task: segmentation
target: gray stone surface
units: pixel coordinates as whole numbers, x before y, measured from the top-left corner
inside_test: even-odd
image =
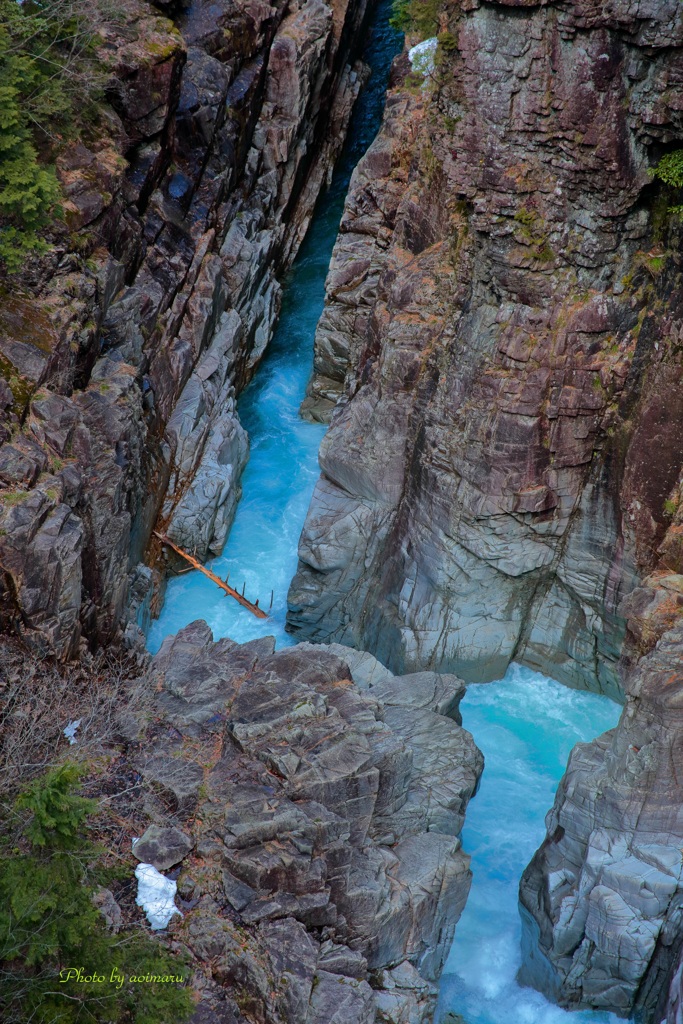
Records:
[[[338,644],[322,644],[312,645],[300,644],[300,649],[325,650],[344,659],[350,668],[354,679],[359,688],[369,694],[385,706],[397,706],[429,710],[453,719],[458,725],[462,724],[459,708],[459,704],[465,692],[465,683],[456,676],[451,674],[432,672],[419,672],[397,677],[371,654]]]
[[[272,1024],[374,1024],[375,1020],[405,1024],[426,1024],[434,1010],[435,987],[470,887],[469,860],[458,839],[467,803],[475,790],[484,762],[470,735],[451,718],[426,708],[440,706],[452,714],[454,695],[463,695],[460,682],[426,673],[413,708],[407,686],[385,673],[382,680],[372,659],[349,651],[350,660],[365,670],[365,685],[357,686],[343,650],[303,645],[273,653],[272,637],[239,646],[226,639],[213,643],[207,624],[197,621],[166,641],[148,669],[158,712],[156,730],[171,727],[173,738],[140,753],[139,768],[152,792],[172,801],[171,813],[186,820],[184,848],[194,843],[193,857],[184,861],[177,889],[190,908],[175,928],[215,984],[236,986],[256,1001]],[[136,848],[136,856],[178,832],[168,826],[150,828]],[[373,688],[386,683],[390,704],[376,699]],[[158,826],[162,811],[146,798]]]
[[[69,147],[57,159],[68,229],[55,222],[56,243],[37,268],[27,266],[0,301],[0,626],[24,629],[35,646],[67,658],[77,654],[82,637],[91,645],[109,643],[136,613],[127,606],[138,563],[145,560],[161,574],[178,563],[151,538],[155,527],[202,557],[220,552],[233,516],[248,445],[235,411],[236,394],[248,383],[269,342],[280,305],[280,279],[294,258],[319,195],[340,150],[364,72],[348,63],[352,42],[366,11],[366,0],[317,0],[272,6],[254,1],[166,6],[167,20],[149,0],[133,0],[125,21],[107,27],[108,75],[100,123],[92,138]]]
[[[195,811],[203,778],[203,772],[199,764],[181,757],[168,756],[165,752],[166,747],[161,749],[141,765],[142,774],[153,790],[159,793],[171,812],[183,818],[189,816]]]
[[[619,601],[654,563],[667,520],[663,504],[683,461],[682,369],[677,356],[682,311],[678,288],[680,227],[671,220],[660,238],[649,172],[662,146],[680,146],[683,134],[677,91],[683,22],[673,2],[639,6],[624,0],[605,10],[572,0],[551,13],[544,3],[446,5],[441,19],[451,38],[433,89],[404,89],[405,59],[396,66],[382,130],[354,172],[327,281],[326,303],[316,334],[315,370],[303,411],[332,422],[320,450],[321,473],[300,539],[298,572],[289,591],[289,628],[299,640],[335,641],[370,650],[396,673],[429,667],[478,681],[500,678],[513,658],[568,683],[619,695],[617,664],[626,629]],[[658,253],[673,276],[654,279],[647,268]],[[659,306],[644,297],[651,281]]]
[[[165,533],[178,545],[203,560],[222,551],[241,492],[239,481],[248,457],[248,439],[237,417],[234,384],[236,365],[239,357],[243,330],[241,318],[232,310],[223,314],[212,343],[198,362],[179,399],[167,425],[167,437],[173,449],[173,468],[162,515],[169,522]]]
[[[382,971],[382,987],[377,993],[377,1024],[431,1024],[433,1013],[433,1001],[435,997],[435,987],[421,977],[410,962],[406,961],[390,971]]]
[[[93,895],[93,903],[101,913],[107,927],[112,933],[117,934],[121,928],[123,921],[123,917],[121,909],[110,889],[105,888],[101,888]]]
[[[683,883],[683,796],[678,780],[680,776],[683,676],[682,669],[683,629],[679,626],[663,634],[657,644],[626,677],[627,699],[618,727],[589,743],[575,746],[546,823],[547,837],[524,873],[520,886],[524,957],[520,979],[548,993],[564,1006],[605,1009],[659,1024],[657,1012],[676,966],[682,933]]]
[[[662,1019],[662,1024],[683,1024],[683,965],[680,955],[669,985],[664,1012]]]
[[[162,828],[156,825],[151,825],[133,846],[133,854],[140,862],[152,864],[158,871],[162,872],[177,865],[189,854],[193,846],[193,841],[186,833],[176,827]]]

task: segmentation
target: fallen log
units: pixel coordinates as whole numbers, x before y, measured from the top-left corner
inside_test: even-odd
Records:
[[[194,557],[186,552],[175,544],[165,535],[154,531],[154,535],[161,541],[190,563],[192,567],[198,570],[210,579],[228,595],[234,598],[241,605],[246,608],[257,617],[263,619],[268,618],[268,614],[258,607],[258,601],[252,603],[229,585],[209,569],[204,566]]]

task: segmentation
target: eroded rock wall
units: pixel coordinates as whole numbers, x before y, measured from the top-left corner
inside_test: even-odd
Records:
[[[280,277],[293,258],[343,138],[362,73],[348,62],[365,10],[365,0],[197,3],[170,19],[142,0],[127,5],[125,19],[103,24],[96,41],[110,75],[99,123],[87,140],[67,149],[57,162],[66,197],[64,225],[56,225],[51,254],[8,283],[0,295],[0,605],[3,627],[20,629],[46,648],[70,656],[84,636],[91,644],[107,642],[129,615],[148,615],[156,575],[141,565],[155,523],[177,543],[204,557],[221,549],[232,519],[249,445],[235,414],[235,395],[247,383],[269,340],[279,308]]]
[[[520,885],[525,957],[520,980],[543,990],[565,1006],[605,1008],[643,1021],[677,1020],[680,1013],[680,971],[678,967],[683,939],[683,801],[679,764],[682,749],[683,639],[683,576],[661,569],[630,595],[622,611],[627,616],[632,664],[624,670],[626,702],[618,727],[592,742],[575,747],[546,823],[547,837],[525,872]]]
[[[409,75],[406,57],[397,65],[381,133],[354,174],[327,284],[327,297],[316,340],[316,366],[303,411],[324,420],[339,399],[320,456],[321,473],[300,541],[298,571],[290,591],[289,629],[300,639],[337,640],[371,650],[398,672],[431,665],[476,680],[499,678],[513,657],[568,683],[620,695],[617,664],[626,628],[619,601],[654,564],[667,521],[666,505],[683,461],[680,346],[681,300],[678,227],[666,211],[672,199],[653,183],[648,171],[682,136],[683,14],[675,1],[633,5],[480,3],[447,4],[441,15],[437,68],[423,88]]]
[[[370,656],[342,648],[301,645],[274,654],[272,636],[240,646],[226,639],[213,643],[207,624],[198,621],[165,641],[147,673],[148,684],[156,693],[152,722],[128,720],[129,758],[142,779],[135,810],[145,834],[135,855],[163,869],[183,859],[178,888],[183,916],[171,925],[171,941],[190,952],[196,972],[193,984],[202,996],[196,1019],[279,1024],[425,1024],[433,1018],[437,980],[470,886],[469,860],[457,838],[484,763],[469,733],[461,729],[458,708],[465,687],[457,677],[423,673],[416,677],[395,677]]]

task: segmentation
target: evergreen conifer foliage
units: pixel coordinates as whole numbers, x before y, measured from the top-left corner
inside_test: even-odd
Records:
[[[679,149],[663,155],[656,167],[650,169],[650,176],[662,182],[668,189],[669,195],[680,197],[680,193],[683,188],[683,149]],[[683,216],[683,205],[678,202],[673,205],[668,206],[667,213]]]
[[[74,130],[74,124],[88,107],[97,87],[97,63],[90,57],[94,42],[97,4],[79,0],[0,0],[0,261],[10,273],[19,269],[29,254],[48,249],[42,233],[59,213],[60,186],[51,160],[56,145]]]
[[[12,809],[21,824],[4,830],[4,849],[0,850],[0,1019],[9,1024],[31,1021],[37,1024],[79,1024],[83,1022],[130,1022],[134,1024],[174,1024],[188,1019],[193,1005],[189,989],[174,982],[136,982],[130,978],[188,976],[188,966],[142,930],[120,936],[109,933],[93,901],[96,885],[98,852],[87,836],[88,819],[97,805],[76,792],[81,772],[78,766],[65,763],[26,787]],[[115,968],[123,979],[120,985],[110,980]]]

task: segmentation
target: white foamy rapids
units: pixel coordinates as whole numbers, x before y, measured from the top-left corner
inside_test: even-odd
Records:
[[[569,1013],[547,1001],[539,992],[517,985],[516,975],[521,963],[520,943],[521,927],[518,909],[518,885],[522,872],[544,837],[544,816],[551,806],[571,748],[576,742],[587,741],[615,725],[621,709],[604,697],[572,690],[515,664],[500,683],[470,685],[461,706],[464,727],[472,732],[486,759],[479,794],[469,803],[463,837],[463,849],[472,856],[473,883],[442,978],[437,1021],[449,1010],[461,1015],[468,1024],[594,1024],[618,1021],[612,1014],[587,1011]]]

